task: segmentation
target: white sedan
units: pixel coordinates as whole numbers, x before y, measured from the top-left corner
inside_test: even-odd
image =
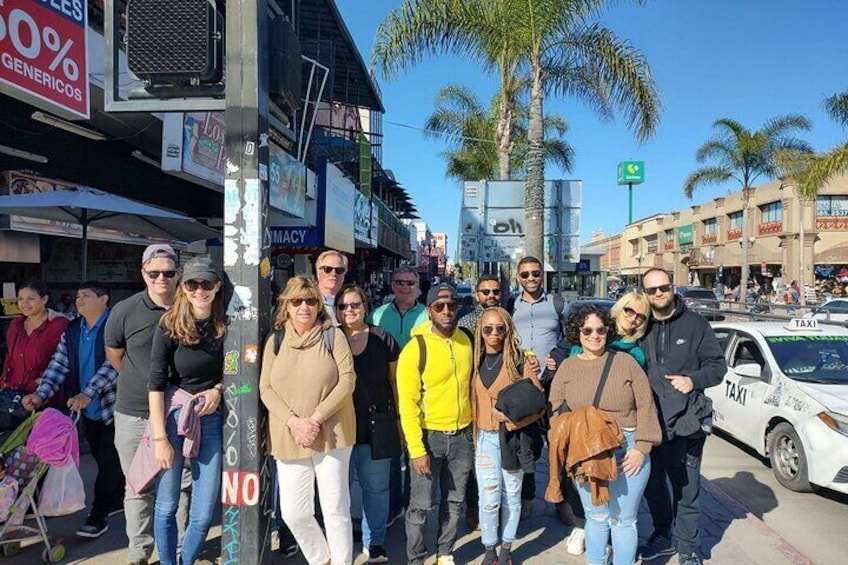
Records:
[[[821,486],[848,494],[848,328],[818,324],[812,318],[788,322],[713,323],[713,328],[725,351],[728,367],[723,383],[706,391],[714,407],[714,425],[770,459],[773,472],[780,483],[793,491],[810,492]]]
[[[820,320],[826,320],[845,323],[848,322],[848,299],[841,299],[837,298],[831,300],[812,310],[806,317],[811,317]]]

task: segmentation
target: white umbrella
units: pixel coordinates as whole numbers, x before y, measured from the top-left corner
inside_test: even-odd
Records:
[[[0,213],[79,224],[82,228],[83,252],[83,281],[87,276],[88,226],[94,224],[103,228],[182,242],[189,242],[218,237],[219,232],[191,218],[109,193],[87,187],[21,195],[0,196]]]

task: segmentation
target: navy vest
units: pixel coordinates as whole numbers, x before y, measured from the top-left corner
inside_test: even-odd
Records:
[[[65,334],[69,366],[69,373],[64,385],[65,393],[65,398],[70,398],[81,392],[80,387],[80,378],[79,347],[82,329],[81,324],[85,323],[85,317],[79,316],[69,323],[66,329]],[[106,325],[104,321],[97,330],[94,349],[95,353],[95,373],[106,359],[105,350],[105,342],[104,333]]]

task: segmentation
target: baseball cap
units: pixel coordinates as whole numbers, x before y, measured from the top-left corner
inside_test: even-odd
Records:
[[[186,281],[191,280],[214,281],[221,280],[220,272],[210,258],[205,256],[201,256],[190,259],[183,267],[182,280]]]
[[[146,263],[151,260],[157,258],[167,258],[172,260],[176,263],[178,263],[178,257],[172,246],[165,244],[153,244],[145,248],[142,257],[142,263]]]
[[[451,285],[447,283],[442,283],[428,289],[426,305],[428,306],[437,300],[443,298],[447,298],[455,301],[457,297],[456,289]]]

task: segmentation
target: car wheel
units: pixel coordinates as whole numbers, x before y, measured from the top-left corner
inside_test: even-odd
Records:
[[[804,447],[793,427],[787,423],[780,423],[770,432],[769,453],[773,473],[780,484],[789,489],[796,492],[814,492],[817,487],[808,481],[808,469]]]

